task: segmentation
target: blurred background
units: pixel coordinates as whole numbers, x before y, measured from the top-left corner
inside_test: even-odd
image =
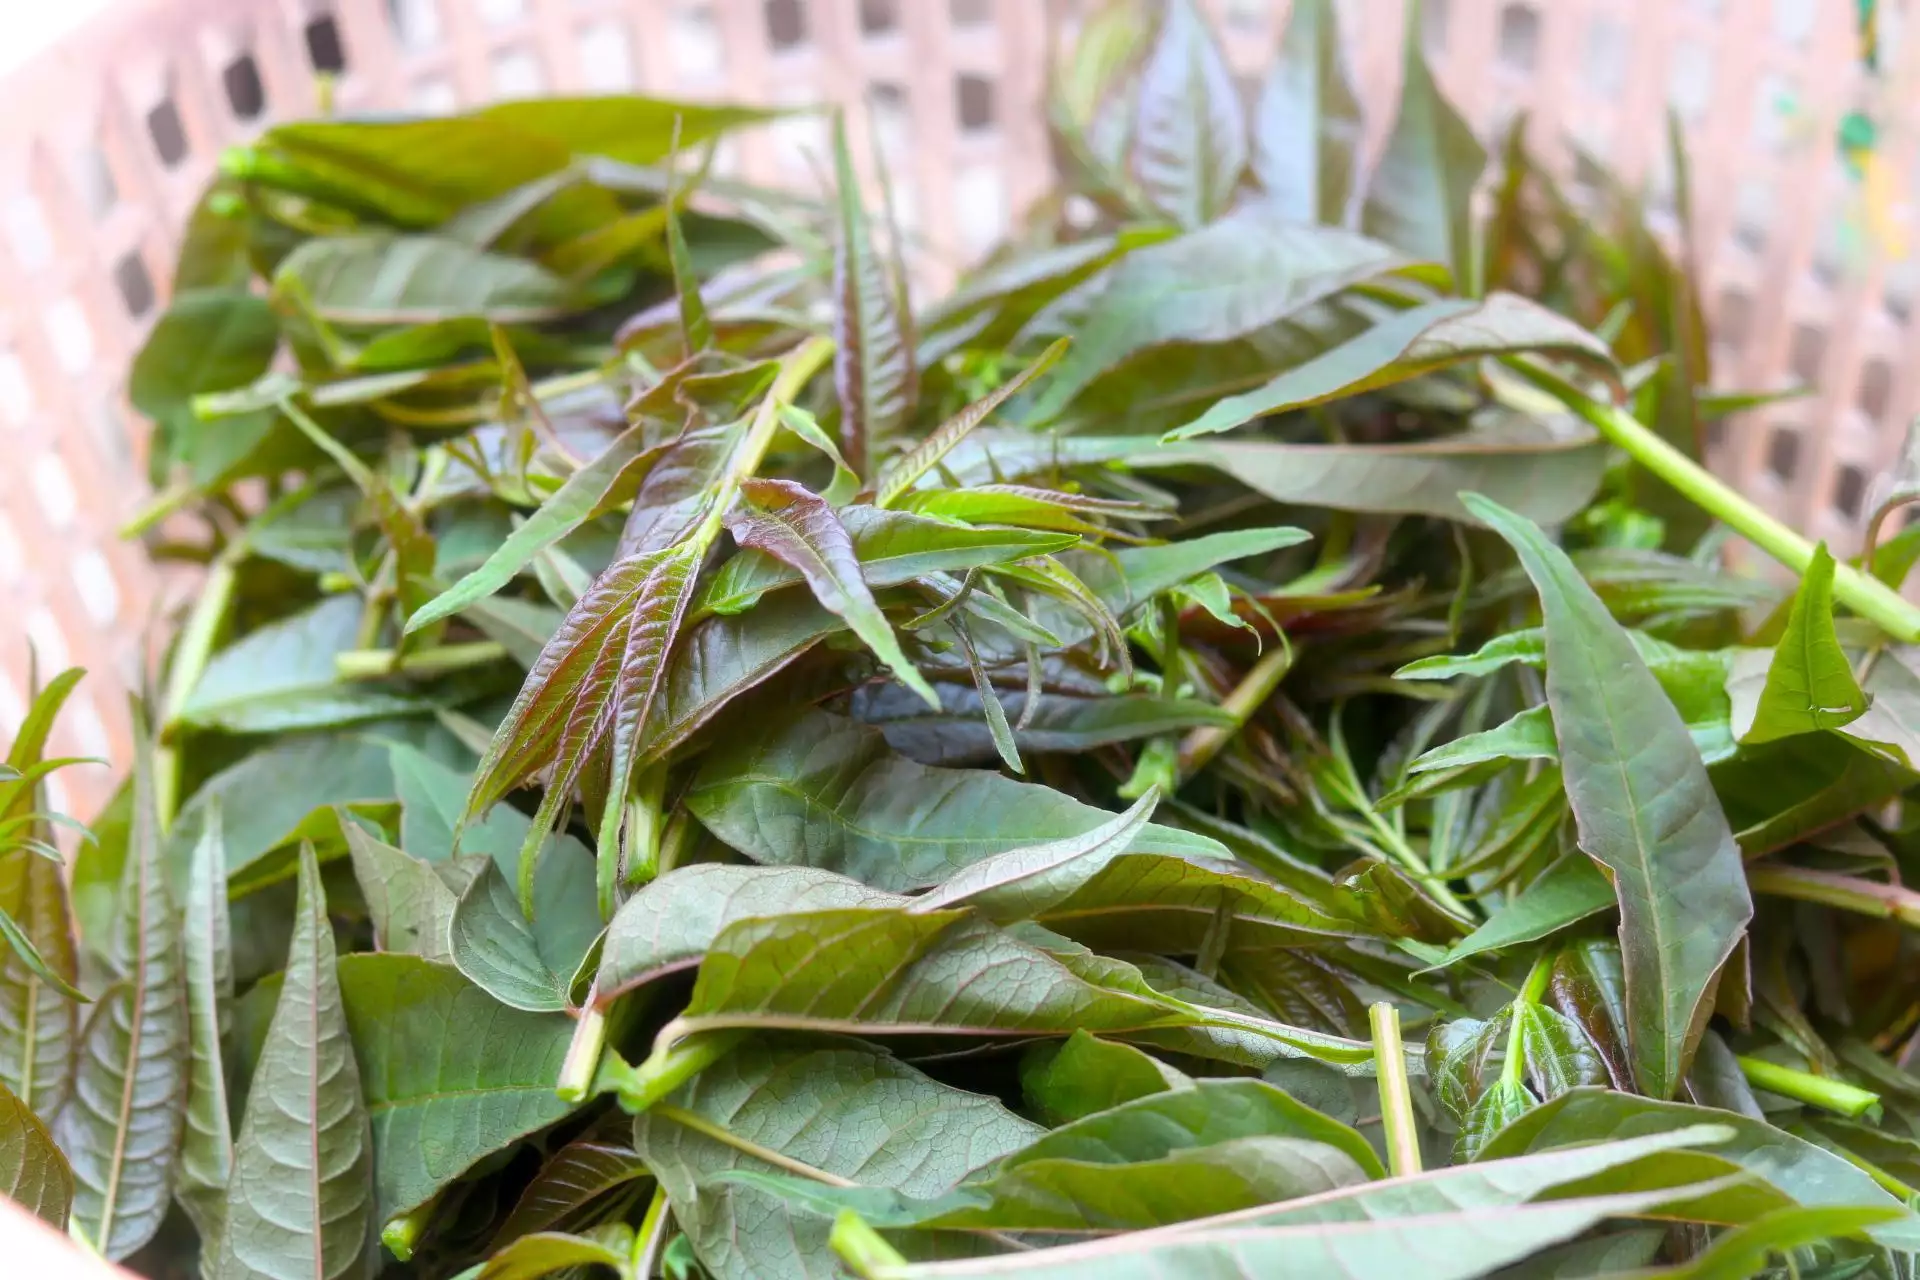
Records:
[[[146,637],[193,583],[156,574],[119,528],[150,503],[142,420],[126,406],[126,365],[165,300],[175,240],[220,152],[277,121],[316,113],[441,112],[519,96],[619,92],[779,104],[839,104],[886,161],[919,289],[940,289],[992,246],[1050,181],[1042,95],[1051,42],[1069,37],[1085,0],[65,0],[6,0],[0,27],[0,405],[0,741],[13,735],[26,707],[31,649],[43,673],[81,664],[94,672],[76,696],[55,752],[125,759],[125,697],[150,665]],[[1517,112],[1528,112],[1530,143],[1577,203],[1611,176],[1642,191],[1652,224],[1696,270],[1712,325],[1716,379],[1745,388],[1805,383],[1812,392],[1722,424],[1710,460],[1777,515],[1848,554],[1857,548],[1873,485],[1895,456],[1920,392],[1915,366],[1920,192],[1920,52],[1903,39],[1907,0],[1425,0],[1410,34],[1403,0],[1348,0],[1340,6],[1351,71],[1376,129],[1392,119],[1403,38],[1420,39],[1446,88],[1494,151]],[[817,187],[825,117],[808,114],[746,136],[715,159],[719,170],[802,188]],[[1287,11],[1286,0],[1204,0],[1235,66],[1250,72],[1270,62]],[[105,795],[106,769],[57,775],[53,806],[84,815]],[[1670,121],[1690,157],[1691,233],[1679,244]]]

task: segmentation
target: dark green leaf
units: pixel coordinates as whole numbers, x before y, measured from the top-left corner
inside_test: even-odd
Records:
[[[1450,949],[1442,964],[1449,966],[1465,958],[1534,941],[1616,905],[1614,885],[1589,857],[1575,851],[1558,862],[1512,900]]]
[[[365,901],[376,945],[380,950],[403,952],[442,962],[453,962],[448,933],[459,897],[432,863],[412,856],[367,834],[357,823],[343,823],[355,875]]]
[[[182,935],[189,1028],[191,1036],[187,1106],[175,1190],[204,1242],[219,1242],[233,1161],[233,1129],[228,1095],[225,1048],[235,989],[231,948],[231,927],[225,886],[226,858],[218,811],[210,813],[193,855],[184,906]]]
[[[635,1122],[635,1149],[660,1180],[703,1264],[720,1280],[755,1280],[770,1275],[832,1278],[840,1273],[826,1244],[832,1217],[796,1210],[758,1187],[719,1181],[720,1175],[735,1169],[770,1170],[771,1166],[672,1117],[684,1112],[737,1138],[834,1176],[923,1198],[944,1193],[972,1169],[1024,1147],[1041,1132],[991,1099],[939,1084],[890,1056],[853,1045],[793,1045],[777,1042],[734,1053],[706,1071]]]
[[[0,1084],[0,1193],[58,1230],[65,1230],[75,1190],[72,1169],[40,1119],[13,1091]]]
[[[286,257],[274,275],[276,293],[296,290],[322,320],[343,325],[423,324],[469,316],[480,316],[499,324],[516,324],[555,318],[575,304],[571,286],[532,262],[478,250],[454,240],[433,236],[368,233],[312,239]]]
[[[1529,419],[1411,444],[1365,446],[1252,443],[1184,444],[1133,460],[1136,466],[1158,467],[1200,465],[1220,471],[1277,501],[1359,512],[1434,515],[1457,520],[1471,518],[1458,495],[1464,491],[1484,492],[1539,523],[1560,524],[1585,507],[1598,489],[1606,454],[1597,437],[1580,429],[1562,431]]]
[[[1439,90],[1425,59],[1416,8],[1404,39],[1403,76],[1398,115],[1371,176],[1359,219],[1362,230],[1412,255],[1448,265],[1460,283],[1467,285],[1472,261],[1472,194],[1486,162],[1486,152],[1465,120]]]
[[[1136,95],[1134,133],[1128,159],[1129,175],[1152,205],[1186,228],[1199,227],[1224,213],[1234,196],[1247,160],[1248,143],[1241,102],[1231,73],[1213,35],[1191,0],[1169,0],[1140,74]]]
[[[309,847],[301,855],[299,900],[286,970],[264,1046],[252,1073],[247,1105],[233,1153],[232,1175],[216,1269],[217,1276],[327,1279],[364,1273],[374,1228],[374,1148],[335,966],[335,951],[317,864]]]
[[[1834,629],[1832,589],[1835,561],[1822,542],[1817,547],[1792,603],[1784,631],[1775,648],[1751,721],[1738,736],[1743,743],[1761,743],[1792,735],[1840,727],[1857,720],[1867,709],[1867,699],[1856,681],[1851,665]]]
[[[804,865],[842,872],[879,888],[901,891],[928,887],[980,859],[1012,849],[1085,834],[1113,816],[1045,787],[1012,781],[997,773],[930,768],[893,754],[879,731],[817,712],[755,737],[728,743],[705,760],[685,803],[716,836],[756,861],[774,865]],[[1150,824],[1129,847],[1135,852],[1219,857],[1222,848],[1207,838]]]
[[[96,1000],[79,1040],[70,1096],[54,1123],[55,1138],[74,1165],[74,1224],[100,1252],[117,1261],[140,1249],[158,1230],[170,1202],[189,1089],[190,1025],[179,915],[167,883],[153,789],[151,747],[136,744],[133,825],[120,892],[121,910],[112,944],[112,958],[123,977]]]
[[[533,1232],[554,1228],[607,1192],[648,1175],[648,1171],[635,1152],[626,1144],[583,1137],[559,1149],[546,1161],[503,1222],[494,1241],[496,1246]]]
[[[1021,1062],[1021,1086],[1026,1106],[1043,1121],[1057,1126],[1169,1089],[1188,1087],[1190,1078],[1139,1048],[1076,1031],[1064,1041],[1037,1045]]]
[[[1343,63],[1338,25],[1330,0],[1301,0],[1290,9],[1282,47],[1265,78],[1253,116],[1252,171],[1270,201],[1300,221],[1341,225],[1355,184],[1363,121]]]
[[[1580,847],[1612,872],[1620,907],[1635,1078],[1648,1094],[1664,1099],[1677,1088],[1710,1010],[1717,977],[1753,914],[1738,847],[1685,726],[1622,629],[1567,559],[1531,523],[1476,495],[1466,497],[1471,510],[1512,544],[1540,592],[1546,632],[1547,687],[1570,802],[1579,827]]]
[[[1478,358],[1532,351],[1573,359],[1617,380],[1616,366],[1606,346],[1582,328],[1535,303],[1509,293],[1497,292],[1478,302],[1449,298],[1426,303],[1386,318],[1357,337],[1283,373],[1259,389],[1219,401],[1203,415],[1166,435],[1175,440],[1225,431],[1261,417],[1375,389]]]
[[[887,265],[876,248],[847,144],[844,119],[836,115],[833,130],[836,195],[833,288],[834,385],[841,409],[840,451],[856,474],[869,475],[871,453],[904,424],[917,398],[918,373],[904,305],[903,283],[890,279]]]

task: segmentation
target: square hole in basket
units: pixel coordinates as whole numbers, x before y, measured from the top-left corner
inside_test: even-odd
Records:
[[[875,141],[882,155],[891,160],[904,156],[910,141],[911,118],[908,94],[904,86],[889,82],[876,82],[869,85],[866,95],[869,118]]]
[[[1867,480],[1865,472],[1857,465],[1847,464],[1839,468],[1835,475],[1832,489],[1831,502],[1834,511],[1844,519],[1851,521],[1860,518],[1866,494]]]
[[[1443,55],[1447,45],[1450,13],[1449,0],[1428,0],[1421,8],[1421,41],[1423,50],[1431,56]]]
[[[222,73],[222,85],[230,110],[237,119],[250,121],[259,117],[265,109],[266,101],[264,86],[254,56],[249,52],[240,55],[226,65]]]
[[[501,98],[528,98],[539,94],[544,87],[544,72],[537,58],[531,51],[520,49],[508,49],[495,54],[491,61],[491,79],[494,92]]]
[[[1749,333],[1751,317],[1751,304],[1748,295],[1738,288],[1728,287],[1721,292],[1713,319],[1713,326],[1716,338],[1737,349],[1745,344]]]
[[[884,35],[897,30],[900,25],[900,15],[899,0],[860,0],[858,11],[861,31],[867,36]]]
[[[53,257],[53,245],[49,229],[38,200],[28,194],[17,194],[7,201],[3,216],[7,234],[16,260],[29,271],[36,270],[48,264]]]
[[[156,154],[166,168],[176,168],[189,154],[189,142],[174,99],[170,96],[163,99],[148,112],[146,119],[147,132]]]
[[[683,83],[710,80],[721,75],[724,69],[724,44],[711,6],[707,4],[683,4],[675,9],[670,20],[669,39],[679,80]]]
[[[993,15],[993,0],[949,0],[949,15],[951,23],[957,27],[969,27],[989,25],[992,21]]]
[[[769,44],[777,51],[794,49],[805,45],[808,39],[807,18],[803,0],[764,0],[764,17]]]
[[[153,307],[155,300],[154,285],[137,251],[128,251],[115,263],[112,273],[116,289],[130,317],[137,320],[146,315]]]
[[[981,132],[992,129],[995,121],[994,86],[992,78],[974,73],[962,73],[956,77],[956,112],[962,132]]]
[[[20,537],[13,523],[4,511],[0,509],[0,583],[8,583],[22,580],[26,572],[26,557]],[[4,717],[0,715],[0,730],[5,728]]]
[[[98,146],[87,146],[74,157],[74,180],[82,200],[90,214],[97,219],[103,218],[112,211],[118,200],[118,189],[104,152]]]
[[[52,613],[44,606],[38,606],[29,611],[25,626],[27,638],[36,656],[40,671],[60,671],[70,666],[70,650],[65,633]]]
[[[1893,375],[1890,363],[1883,358],[1876,357],[1867,361],[1862,370],[1858,389],[1857,402],[1861,411],[1876,421],[1882,420],[1888,411],[1892,396]]]
[[[1769,440],[1767,456],[1767,468],[1774,478],[1782,484],[1790,483],[1796,474],[1799,458],[1800,432],[1792,427],[1782,426],[1774,429]]]
[[[1826,335],[1823,329],[1811,323],[1801,322],[1793,326],[1789,355],[1790,368],[1796,378],[1809,386],[1818,384],[1823,368],[1826,346]]]
[[[1501,12],[1499,26],[1499,57],[1502,64],[1514,70],[1529,74],[1536,68],[1541,25],[1538,13],[1531,4],[1515,3],[1504,7]]]
[[[65,528],[72,524],[78,508],[77,494],[70,474],[65,464],[57,454],[43,451],[34,461],[31,468],[31,485],[40,507],[49,524],[56,528]]]
[[[120,607],[120,593],[117,581],[105,556],[97,548],[87,547],[75,556],[71,567],[74,586],[88,615],[97,626],[106,627],[115,621]]]
[[[330,13],[320,13],[309,20],[304,26],[304,40],[310,64],[314,71],[325,74],[340,74],[347,69],[346,53],[336,18]]]

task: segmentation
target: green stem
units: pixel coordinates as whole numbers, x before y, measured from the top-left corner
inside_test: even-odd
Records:
[[[1375,1055],[1376,1070],[1390,1170],[1395,1177],[1418,1174],[1423,1168],[1397,1007],[1383,1000],[1372,1005],[1369,1012]]]
[[[581,1012],[556,1084],[556,1092],[560,1100],[570,1103],[583,1102],[590,1093],[607,1037],[607,1012],[595,1004],[590,996],[587,1005]]]
[[[835,1187],[849,1188],[859,1185],[854,1181],[812,1166],[733,1133],[722,1126],[685,1109],[661,1103],[651,1109],[652,1114],[676,1123],[779,1169]]]
[[[179,717],[209,665],[218,633],[228,614],[235,593],[239,560],[245,556],[244,542],[235,541],[214,559],[171,658],[161,710],[162,721],[161,744],[155,759],[157,812],[163,833],[170,825],[179,797],[180,763],[176,748],[166,744]]]
[[[1794,572],[1803,573],[1814,555],[1813,545],[1683,454],[1623,409],[1593,399],[1564,378],[1531,360],[1517,359],[1508,363],[1530,382],[1555,396],[1651,473]],[[1920,642],[1920,610],[1870,575],[1845,564],[1836,565],[1833,594],[1843,604],[1904,643]]]
[[[669,1200],[664,1189],[657,1186],[641,1223],[635,1234],[630,1255],[628,1280],[649,1280],[657,1263],[665,1241],[669,1224]]]
[[[1811,902],[1877,918],[1893,920],[1910,927],[1920,927],[1920,893],[1906,888],[1839,874],[1780,865],[1759,864],[1748,868],[1749,887],[1754,893]]]
[[[404,1263],[411,1259],[419,1240],[432,1218],[438,1203],[438,1196],[406,1213],[398,1216],[386,1223],[381,1232],[381,1241],[397,1261]]]
[[[863,1280],[877,1280],[907,1266],[907,1260],[853,1210],[844,1209],[836,1216],[829,1240],[830,1246],[852,1272]]]
[[[1524,1049],[1521,1013],[1523,1007],[1537,1005],[1546,993],[1556,955],[1552,948],[1547,948],[1536,958],[1519,994],[1513,1002],[1509,1035],[1502,1071],[1502,1084],[1510,1088],[1517,1087],[1521,1084],[1524,1071]]]
[[[344,651],[335,655],[336,674],[343,680],[376,679],[398,674],[420,677],[431,677],[487,665],[509,656],[505,647],[496,641],[472,641],[409,653],[402,653],[393,649],[361,649]]]
[[[1755,1087],[1851,1118],[1858,1118],[1880,1106],[1880,1095],[1843,1082],[1756,1058],[1740,1055],[1736,1058],[1747,1081]]]
[[[619,1099],[623,1108],[634,1115],[645,1112],[688,1080],[729,1052],[745,1035],[745,1031],[723,1030],[697,1033],[682,1039],[683,1024],[677,1018],[662,1027],[656,1038],[653,1051],[620,1086]]]
[[[1282,633],[1278,646],[1262,656],[1223,701],[1220,707],[1232,717],[1232,724],[1203,726],[1190,732],[1180,746],[1176,766],[1176,775],[1182,782],[1204,768],[1245,725],[1253,715],[1271,696],[1288,673],[1294,660],[1293,650]]]

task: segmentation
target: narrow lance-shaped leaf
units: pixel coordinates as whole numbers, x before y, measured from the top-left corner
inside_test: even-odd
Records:
[[[1063,337],[1057,340],[1015,376],[944,422],[889,468],[874,503],[881,508],[892,506],[969,434],[1010,398],[1054,365],[1067,350],[1071,339]]]
[[[840,451],[856,474],[867,475],[872,448],[902,424],[912,409],[908,393],[915,382],[915,358],[885,262],[876,249],[846,139],[844,118],[836,115],[833,136],[836,183],[836,234],[833,275],[834,317],[834,382],[841,409]]]
[[[799,484],[786,480],[750,479],[740,485],[744,505],[727,516],[728,529],[742,546],[757,548],[800,571],[822,606],[844,619],[862,641],[899,679],[937,710],[941,705],[938,696],[909,660],[866,583],[849,533],[825,501]]]
[[[1271,201],[1300,221],[1341,224],[1354,184],[1363,120],[1344,68],[1337,21],[1331,0],[1296,0],[1289,12],[1281,50],[1266,77],[1254,115],[1252,170]]]
[[[317,863],[310,845],[300,855],[299,894],[285,977],[252,1079],[234,1160],[217,1278],[269,1277],[275,1280],[326,1280],[365,1273],[374,1220],[372,1135],[335,969],[335,949]]]
[[[42,1121],[51,1124],[68,1090],[73,1063],[78,1017],[75,1003],[61,988],[71,989],[77,975],[77,954],[66,877],[61,868],[29,848],[0,848],[0,912],[19,934],[0,949],[0,1081],[22,1099]],[[85,672],[76,667],[54,678],[35,698],[10,747],[5,764],[25,776],[42,757],[54,718]],[[0,821],[16,821],[43,808],[44,787],[26,787],[0,814]]]
[[[1160,798],[1157,788],[1150,787],[1129,810],[1081,835],[997,854],[965,868],[914,902],[913,911],[922,912],[966,905],[998,920],[1033,918],[1054,903],[1070,896],[1106,864],[1126,850],[1149,820]]]
[[[1199,227],[1225,211],[1239,183],[1247,160],[1246,127],[1240,98],[1222,53],[1192,0],[1170,0],[1165,5],[1157,36],[1141,70],[1135,107],[1134,135],[1128,159],[1131,177],[1150,201],[1184,227]]]
[[[1798,734],[1842,727],[1863,715],[1869,705],[1835,631],[1832,590],[1835,562],[1824,542],[1817,545],[1790,607],[1785,629],[1776,645],[1751,723],[1739,737],[1744,744],[1759,744]]]
[[[121,886],[121,912],[112,955],[123,976],[96,1002],[81,1038],[71,1095],[55,1123],[56,1137],[75,1165],[75,1225],[106,1257],[120,1259],[139,1249],[159,1230],[170,1200],[188,1093],[190,1027],[179,917],[168,884],[153,787],[152,751],[136,714],[135,776],[132,827]]]
[[[1611,871],[1621,908],[1621,943],[1626,972],[1630,1048],[1637,1082],[1650,1097],[1669,1098],[1678,1087],[1712,1006],[1719,973],[1753,914],[1739,850],[1699,755],[1681,719],[1627,636],[1566,556],[1531,523],[1476,495],[1462,496],[1470,511],[1511,543],[1541,596],[1547,655],[1546,682],[1569,800],[1578,825],[1580,848]]]
[[[1528,351],[1543,352],[1578,361],[1617,382],[1619,374],[1607,346],[1585,329],[1540,305],[1510,293],[1497,292],[1478,302],[1460,299],[1438,299],[1385,318],[1357,336],[1283,372],[1262,387],[1218,401],[1201,416],[1167,434],[1169,441],[1225,431],[1267,415],[1315,404],[1401,382],[1476,358]]]
[[[0,1193],[58,1229],[65,1230],[74,1192],[74,1178],[66,1157],[55,1144],[45,1125],[19,1097],[0,1083]]]
[[[185,972],[191,1042],[186,1121],[175,1190],[206,1244],[218,1242],[234,1155],[224,1049],[234,991],[230,922],[226,889],[226,859],[221,816],[217,805],[208,811],[190,864],[183,922]]]
[[[1418,3],[1410,6],[1403,62],[1404,73],[1398,114],[1379,161],[1369,177],[1367,194],[1360,214],[1363,231],[1413,255],[1448,265],[1464,289],[1472,260],[1472,193],[1486,162],[1486,150],[1434,80],[1422,50]]]
[[[664,203],[666,212],[666,243],[686,351],[691,354],[714,346],[715,337],[681,223],[680,206],[685,197],[683,192],[670,190]]]
[[[600,454],[574,472],[477,567],[408,618],[405,628],[409,634],[450,616],[500,590],[541,553],[597,515],[631,499],[651,466],[668,446],[646,447],[644,425],[635,425],[614,439]]]

